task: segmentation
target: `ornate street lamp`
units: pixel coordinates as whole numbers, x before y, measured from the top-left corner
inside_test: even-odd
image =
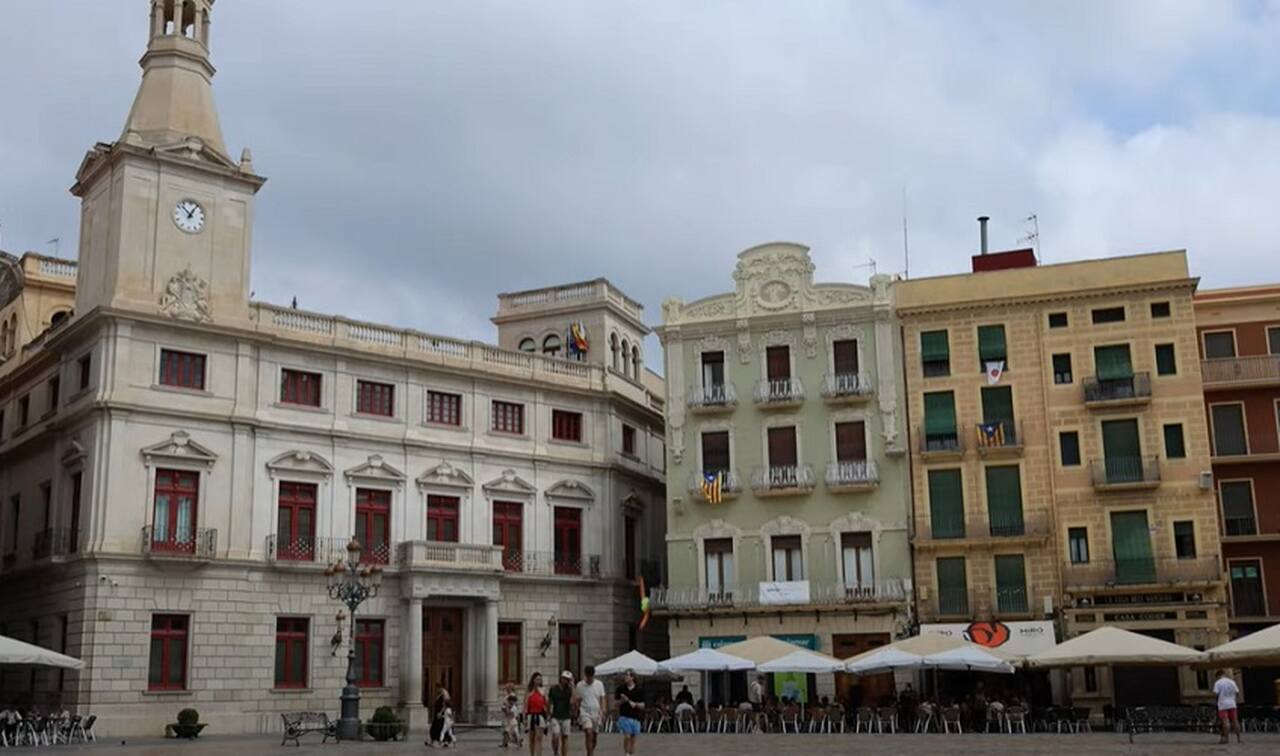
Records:
[[[340,717],[336,727],[339,739],[358,740],[360,736],[359,690],[356,684],[355,663],[355,626],[357,609],[364,601],[377,595],[382,581],[381,567],[362,565],[360,561],[362,545],[353,537],[346,547],[347,561],[337,561],[325,570],[328,581],[328,593],[331,599],[335,599],[345,604],[349,612],[350,626],[350,643],[347,660],[346,684],[341,693]]]

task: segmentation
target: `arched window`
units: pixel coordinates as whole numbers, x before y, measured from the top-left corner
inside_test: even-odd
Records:
[[[622,359],[621,372],[625,375],[629,375],[631,370],[630,363],[630,343],[624,338],[621,342],[621,351]]]
[[[551,334],[544,338],[542,346],[543,355],[554,356],[558,356],[561,350],[561,338],[555,334]]]
[[[520,351],[532,353],[536,351],[536,343],[534,339],[530,338],[526,338],[520,341],[518,348]]]
[[[640,353],[638,346],[634,346],[632,352],[632,378],[639,382],[641,365],[642,363]]]
[[[620,365],[619,342],[617,334],[615,333],[610,335],[611,366],[615,371],[620,370]]]
[[[67,320],[70,315],[69,311],[62,310],[54,313],[51,317],[50,326],[51,328],[59,326]]]

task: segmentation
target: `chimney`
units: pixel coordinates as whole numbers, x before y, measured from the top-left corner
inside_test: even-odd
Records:
[[[985,256],[988,252],[988,244],[987,225],[990,217],[984,215],[977,218],[980,225],[980,254]]]

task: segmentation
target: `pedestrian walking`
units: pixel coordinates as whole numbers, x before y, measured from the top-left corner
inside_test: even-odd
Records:
[[[608,706],[607,697],[603,683],[595,677],[595,668],[591,665],[584,667],[584,678],[576,684],[575,692],[578,705],[578,722],[583,731],[586,756],[594,756],[599,732],[603,728]]]
[[[546,697],[542,690],[543,679],[541,673],[534,672],[528,684],[525,702],[525,713],[527,721],[529,740],[529,750],[530,756],[542,756],[542,738],[545,733],[548,703]]]
[[[1237,742],[1242,742],[1240,726],[1238,718],[1237,700],[1239,693],[1238,687],[1233,679],[1227,675],[1226,670],[1218,670],[1217,679],[1213,687],[1213,691],[1217,698],[1217,706],[1220,725],[1220,744],[1229,744],[1229,730],[1234,732],[1237,738]]]
[[[637,739],[641,729],[641,720],[644,714],[645,706],[644,692],[637,684],[635,672],[629,669],[625,672],[624,681],[617,691],[615,697],[619,704],[618,730],[623,736],[623,753],[627,756],[635,756]]]

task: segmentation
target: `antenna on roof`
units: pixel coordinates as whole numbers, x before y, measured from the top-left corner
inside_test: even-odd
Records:
[[[877,264],[875,258],[869,258],[869,262],[851,266],[853,269],[870,268],[872,277],[876,274]]]
[[[47,245],[52,245],[53,249],[52,257],[58,257],[60,241],[60,237],[54,237],[46,242]]]
[[[1040,246],[1040,234],[1038,224],[1038,217],[1034,212],[1023,220],[1030,225],[1030,229],[1026,235],[1018,239],[1018,243],[1030,243],[1033,247],[1038,262],[1043,262]]]
[[[909,278],[909,254],[908,231],[907,208],[907,189],[905,183],[902,188],[903,238],[904,260],[904,278]]]

